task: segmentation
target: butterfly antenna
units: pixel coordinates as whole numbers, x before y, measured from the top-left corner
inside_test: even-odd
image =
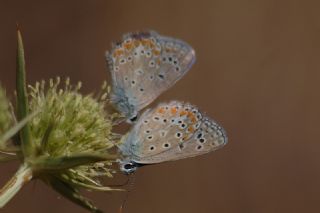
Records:
[[[37,179],[36,178],[34,182],[33,180],[33,184],[32,189],[33,193],[35,193],[37,183]]]
[[[123,213],[123,211],[125,207],[127,201],[129,197],[129,193],[132,191],[135,181],[135,173],[131,174],[130,173],[128,180],[129,180],[129,184],[128,189],[126,192],[126,195],[120,207],[119,212],[119,213]]]
[[[128,185],[130,180],[130,175],[125,182],[121,184],[108,184],[109,187],[122,187]]]

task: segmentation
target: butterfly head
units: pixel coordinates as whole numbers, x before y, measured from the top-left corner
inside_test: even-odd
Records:
[[[120,161],[120,169],[123,173],[128,174],[130,174],[136,171],[139,166],[140,165],[133,161],[123,160],[125,161]]]

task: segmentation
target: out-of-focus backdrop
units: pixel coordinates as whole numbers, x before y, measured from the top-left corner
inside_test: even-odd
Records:
[[[185,40],[196,49],[197,61],[189,73],[173,87],[158,98],[156,102],[177,99],[192,102],[225,127],[229,137],[229,144],[221,150],[199,157],[142,168],[137,172],[135,184],[127,202],[125,212],[135,213],[175,213],[214,212],[225,213],[320,212],[320,206],[320,110],[320,25],[319,2],[290,0],[284,1],[272,0],[244,1],[233,0],[179,1],[168,0],[156,1],[143,1],[71,0],[67,1],[19,0],[0,0],[0,81],[12,95],[14,87],[15,74],[16,22],[20,24],[24,37],[29,83],[57,76],[70,76],[73,82],[83,81],[84,93],[96,91],[103,80],[108,78],[104,55],[111,42],[120,39],[123,33],[143,29],[153,29],[162,34]],[[27,185],[1,212],[7,213],[24,212],[86,212],[66,200],[39,181]],[[100,208],[108,212],[117,212],[125,193],[87,193]],[[17,163],[0,164],[0,185],[4,183],[16,171]],[[115,184],[123,180],[108,181]]]

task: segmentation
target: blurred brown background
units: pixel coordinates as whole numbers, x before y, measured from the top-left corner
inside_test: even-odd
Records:
[[[129,197],[125,212],[154,213],[192,213],[196,212],[207,213],[216,212],[225,213],[320,212],[320,140],[319,136],[320,100],[320,26],[319,3],[315,1],[276,0],[240,1],[236,0],[176,1],[171,0],[153,1],[143,1],[71,0],[67,1],[19,0],[0,0],[0,80],[12,93],[14,86],[16,36],[14,23],[19,22],[24,35],[29,83],[57,76],[70,76],[74,82],[80,80],[84,82],[84,92],[93,92],[107,75],[104,53],[112,41],[119,39],[123,33],[140,29],[154,29],[160,33],[185,40],[197,50],[197,61],[190,72],[171,89],[162,95],[156,102],[175,99],[188,101],[194,104],[221,123],[228,132],[229,144],[222,150],[200,157],[142,168],[137,172],[135,186]],[[86,212],[63,198],[39,181],[28,185],[0,212]],[[89,193],[98,206],[107,212],[117,212],[125,193],[106,194],[102,193]],[[1,165],[1,185],[16,171],[17,163]]]

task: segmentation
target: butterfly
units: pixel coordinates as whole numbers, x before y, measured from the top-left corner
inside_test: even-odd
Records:
[[[106,59],[108,63],[112,78],[112,84],[111,101],[120,112],[126,117],[133,120],[139,111],[148,105],[162,93],[173,85],[181,78],[185,75],[195,61],[195,52],[192,47],[183,41],[168,37],[162,36],[153,31],[132,33],[124,35],[122,41],[113,45],[112,51],[106,53]]]
[[[120,170],[127,174],[134,172],[139,167],[144,165],[153,164],[181,159],[195,156],[207,153],[218,149],[224,146],[227,142],[227,136],[225,131],[216,122],[204,115],[194,106],[190,104],[176,101],[172,101],[168,103],[163,103],[152,109],[146,110],[135,124],[128,134],[123,137],[119,150],[124,157],[120,162]]]

